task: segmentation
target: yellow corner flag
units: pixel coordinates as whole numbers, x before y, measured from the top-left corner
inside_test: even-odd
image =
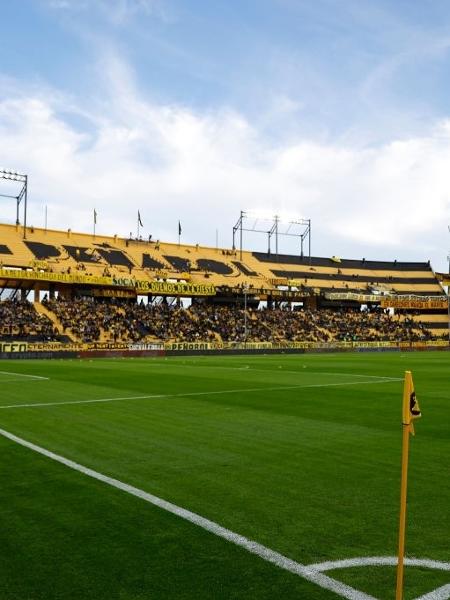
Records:
[[[421,411],[416,396],[411,372],[406,370],[405,375],[403,395],[402,418],[402,427],[403,431],[402,440],[402,461],[401,484],[400,507],[399,539],[397,573],[396,600],[403,600],[403,577],[404,565],[405,543],[406,521],[407,493],[409,449],[409,440],[410,434],[415,435],[413,421],[421,416]]]
[[[415,434],[414,429],[413,421],[422,416],[414,388],[414,387],[411,371],[406,371],[405,375],[403,397],[403,417],[402,421],[403,425],[409,427],[409,432],[413,435]]]

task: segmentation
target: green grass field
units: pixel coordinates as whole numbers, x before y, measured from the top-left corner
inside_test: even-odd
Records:
[[[0,361],[0,428],[64,457],[188,509],[304,565],[363,557],[388,557],[396,554],[400,476],[402,380],[405,369],[412,370],[423,417],[416,425],[417,436],[411,440],[407,542],[407,556],[449,562],[450,506],[450,354],[444,353],[247,356],[49,361]],[[57,462],[0,435],[1,470],[0,600],[93,599],[97,600],[190,599],[334,599],[340,595],[278,567],[180,517]],[[329,576],[379,600],[395,598],[395,568],[391,566],[360,566],[326,571]],[[408,565],[405,576],[405,599],[415,599],[450,583],[450,572]]]

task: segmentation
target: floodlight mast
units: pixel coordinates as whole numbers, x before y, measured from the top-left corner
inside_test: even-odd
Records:
[[[305,219],[301,218],[289,220],[284,220],[278,215],[268,218],[267,216],[261,217],[255,216],[256,219],[254,227],[244,227],[244,221],[251,216],[250,213],[241,210],[239,218],[233,228],[233,243],[232,248],[236,251],[236,234],[239,230],[239,242],[240,260],[242,260],[243,231],[259,233],[265,233],[268,237],[268,254],[271,254],[271,240],[274,235],[275,239],[275,252],[276,258],[278,261],[279,243],[279,236],[293,237],[300,238],[300,257],[304,258],[304,248],[305,240],[308,240],[308,257],[311,258],[311,219]],[[272,224],[268,230],[257,229],[255,225],[259,218],[268,221],[272,221]],[[300,226],[302,229],[301,233],[291,233],[290,231],[293,226]],[[279,230],[282,223],[289,225],[285,232]]]
[[[0,169],[0,179],[21,183],[22,187],[17,195],[6,194],[0,193],[0,197],[8,198],[16,200],[16,225],[20,226],[19,211],[21,202],[24,201],[24,208],[23,212],[24,216],[23,231],[23,237],[26,238],[27,220],[27,207],[28,185],[28,175],[22,174],[12,171]]]

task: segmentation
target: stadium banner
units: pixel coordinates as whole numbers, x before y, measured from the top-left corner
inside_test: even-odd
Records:
[[[155,295],[192,296],[212,296],[216,294],[215,286],[211,284],[200,284],[192,283],[151,281],[143,280],[135,280],[135,287],[138,292]]]
[[[23,353],[28,351],[28,342],[12,341],[10,342],[0,342],[0,353]]]
[[[325,294],[325,298],[332,300],[352,300],[363,303],[368,302],[379,302],[382,296],[378,294],[360,294],[353,292],[329,292]]]
[[[418,309],[447,309],[448,305],[448,299],[444,296],[437,296],[398,295],[394,296],[375,294],[360,294],[352,292],[329,292],[325,294],[325,298],[332,300],[353,300],[361,303],[370,302],[379,302],[382,308],[395,308]]]
[[[419,297],[415,296],[413,297],[383,297],[380,304],[383,308],[416,309],[437,309],[442,310],[448,308],[448,301],[447,297]]]
[[[109,286],[114,285],[111,277],[96,276],[90,275],[85,275],[73,273],[56,273],[45,271],[10,269],[0,268],[0,279],[5,280],[17,280],[40,281],[69,284],[83,284]]]
[[[442,340],[410,342],[377,341],[301,342],[222,342],[156,342],[152,343],[112,342],[72,343],[50,342],[25,342],[16,340],[9,342],[0,342],[0,354],[16,354],[20,355],[31,354],[44,357],[51,354],[53,356],[70,354],[74,356],[81,354],[85,356],[96,354],[106,356],[110,353],[121,352],[123,356],[144,353],[162,352],[166,351],[183,353],[191,351],[198,352],[221,351],[225,352],[242,351],[278,352],[302,350],[321,351],[382,350],[396,349],[405,350],[410,349],[421,350],[450,348],[448,340]]]
[[[28,350],[34,352],[69,352],[110,351],[159,351],[164,349],[164,343],[131,343],[127,342],[123,343],[113,342],[72,343],[50,342],[38,342],[25,344]],[[15,342],[16,346],[19,343]]]
[[[33,282],[42,281],[52,283],[91,285],[115,288],[115,287],[132,289],[137,293],[141,293],[157,295],[211,296],[216,294],[215,286],[211,284],[202,284],[175,282],[176,283],[158,281],[138,280],[132,277],[102,276],[97,276],[73,273],[55,273],[44,271],[13,269],[0,268],[0,280],[25,280]]]
[[[77,343],[46,342],[28,342],[28,350],[31,352],[56,352],[54,353],[63,352],[77,352],[82,348],[83,344]]]
[[[198,350],[209,350],[222,349],[224,345],[215,343],[203,342],[170,342],[164,344],[164,350],[175,351]]]

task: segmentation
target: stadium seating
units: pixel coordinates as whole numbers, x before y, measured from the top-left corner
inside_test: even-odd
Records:
[[[188,309],[165,303],[147,305],[131,303],[123,304],[82,299],[68,300],[62,299],[54,300],[44,299],[43,305],[48,313],[48,323],[53,322],[53,337],[66,334],[71,340],[80,342],[195,341],[253,341],[257,342],[310,341],[317,342],[340,341],[419,341],[442,337],[448,331],[438,329],[436,335],[427,328],[426,324],[410,316],[392,316],[386,311],[337,310],[323,309],[319,311],[278,309],[246,310],[230,306],[220,306],[203,303],[194,304]],[[42,329],[37,322],[35,335],[41,335]],[[27,302],[28,310],[33,306]],[[34,320],[26,332],[34,325]]]
[[[5,266],[30,267],[34,261],[46,261],[53,272],[66,272],[68,268],[81,269],[93,274],[101,274],[107,266],[112,275],[128,273],[137,277],[151,280],[157,271],[168,278],[205,282],[218,286],[251,285],[255,288],[270,288],[283,283],[295,288],[302,286],[317,289],[321,291],[345,291],[366,292],[370,289],[377,288],[395,293],[425,295],[442,295],[443,290],[429,263],[386,262],[342,259],[337,263],[331,258],[304,257],[258,253],[230,250],[138,240],[78,233],[37,229],[28,229],[26,241],[22,239],[22,232],[14,226],[0,225],[0,259]]]
[[[45,316],[39,314],[35,309],[34,305],[26,300],[5,300],[0,302],[0,340],[16,340],[39,341],[51,341],[60,339],[59,330],[55,329],[51,320]]]
[[[334,297],[353,292],[360,295],[407,295],[442,298],[444,294],[442,286],[428,262],[375,261],[293,256],[204,247],[89,234],[28,228],[24,240],[22,228],[0,224],[0,265],[3,269],[20,268],[30,272],[29,281],[22,283],[24,289],[48,292],[50,299],[43,307],[41,317],[47,317],[60,335],[68,335],[76,341],[177,339],[190,340],[243,340],[245,320],[247,325],[247,339],[261,341],[286,339],[323,341],[337,339],[425,339],[429,336],[442,337],[448,333],[448,313],[441,309],[417,311],[410,315],[399,309],[394,318],[382,311],[361,311],[358,302]],[[166,304],[143,306],[129,303],[129,297],[136,299],[132,291],[128,291],[127,303],[86,300],[68,300],[72,293],[64,293],[69,287],[53,286],[33,280],[33,274],[45,271],[57,274],[104,276],[141,281],[175,281],[213,285],[225,306],[213,304],[193,305],[190,311]],[[288,290],[304,303],[304,311],[292,311],[289,304],[282,304],[284,290]],[[232,306],[245,293],[252,299],[245,319],[241,302]],[[255,311],[261,299],[267,301],[272,311]],[[99,296],[101,291],[85,291],[81,295]],[[5,275],[0,283],[5,287],[11,284]],[[61,295],[55,302],[55,288]]]

